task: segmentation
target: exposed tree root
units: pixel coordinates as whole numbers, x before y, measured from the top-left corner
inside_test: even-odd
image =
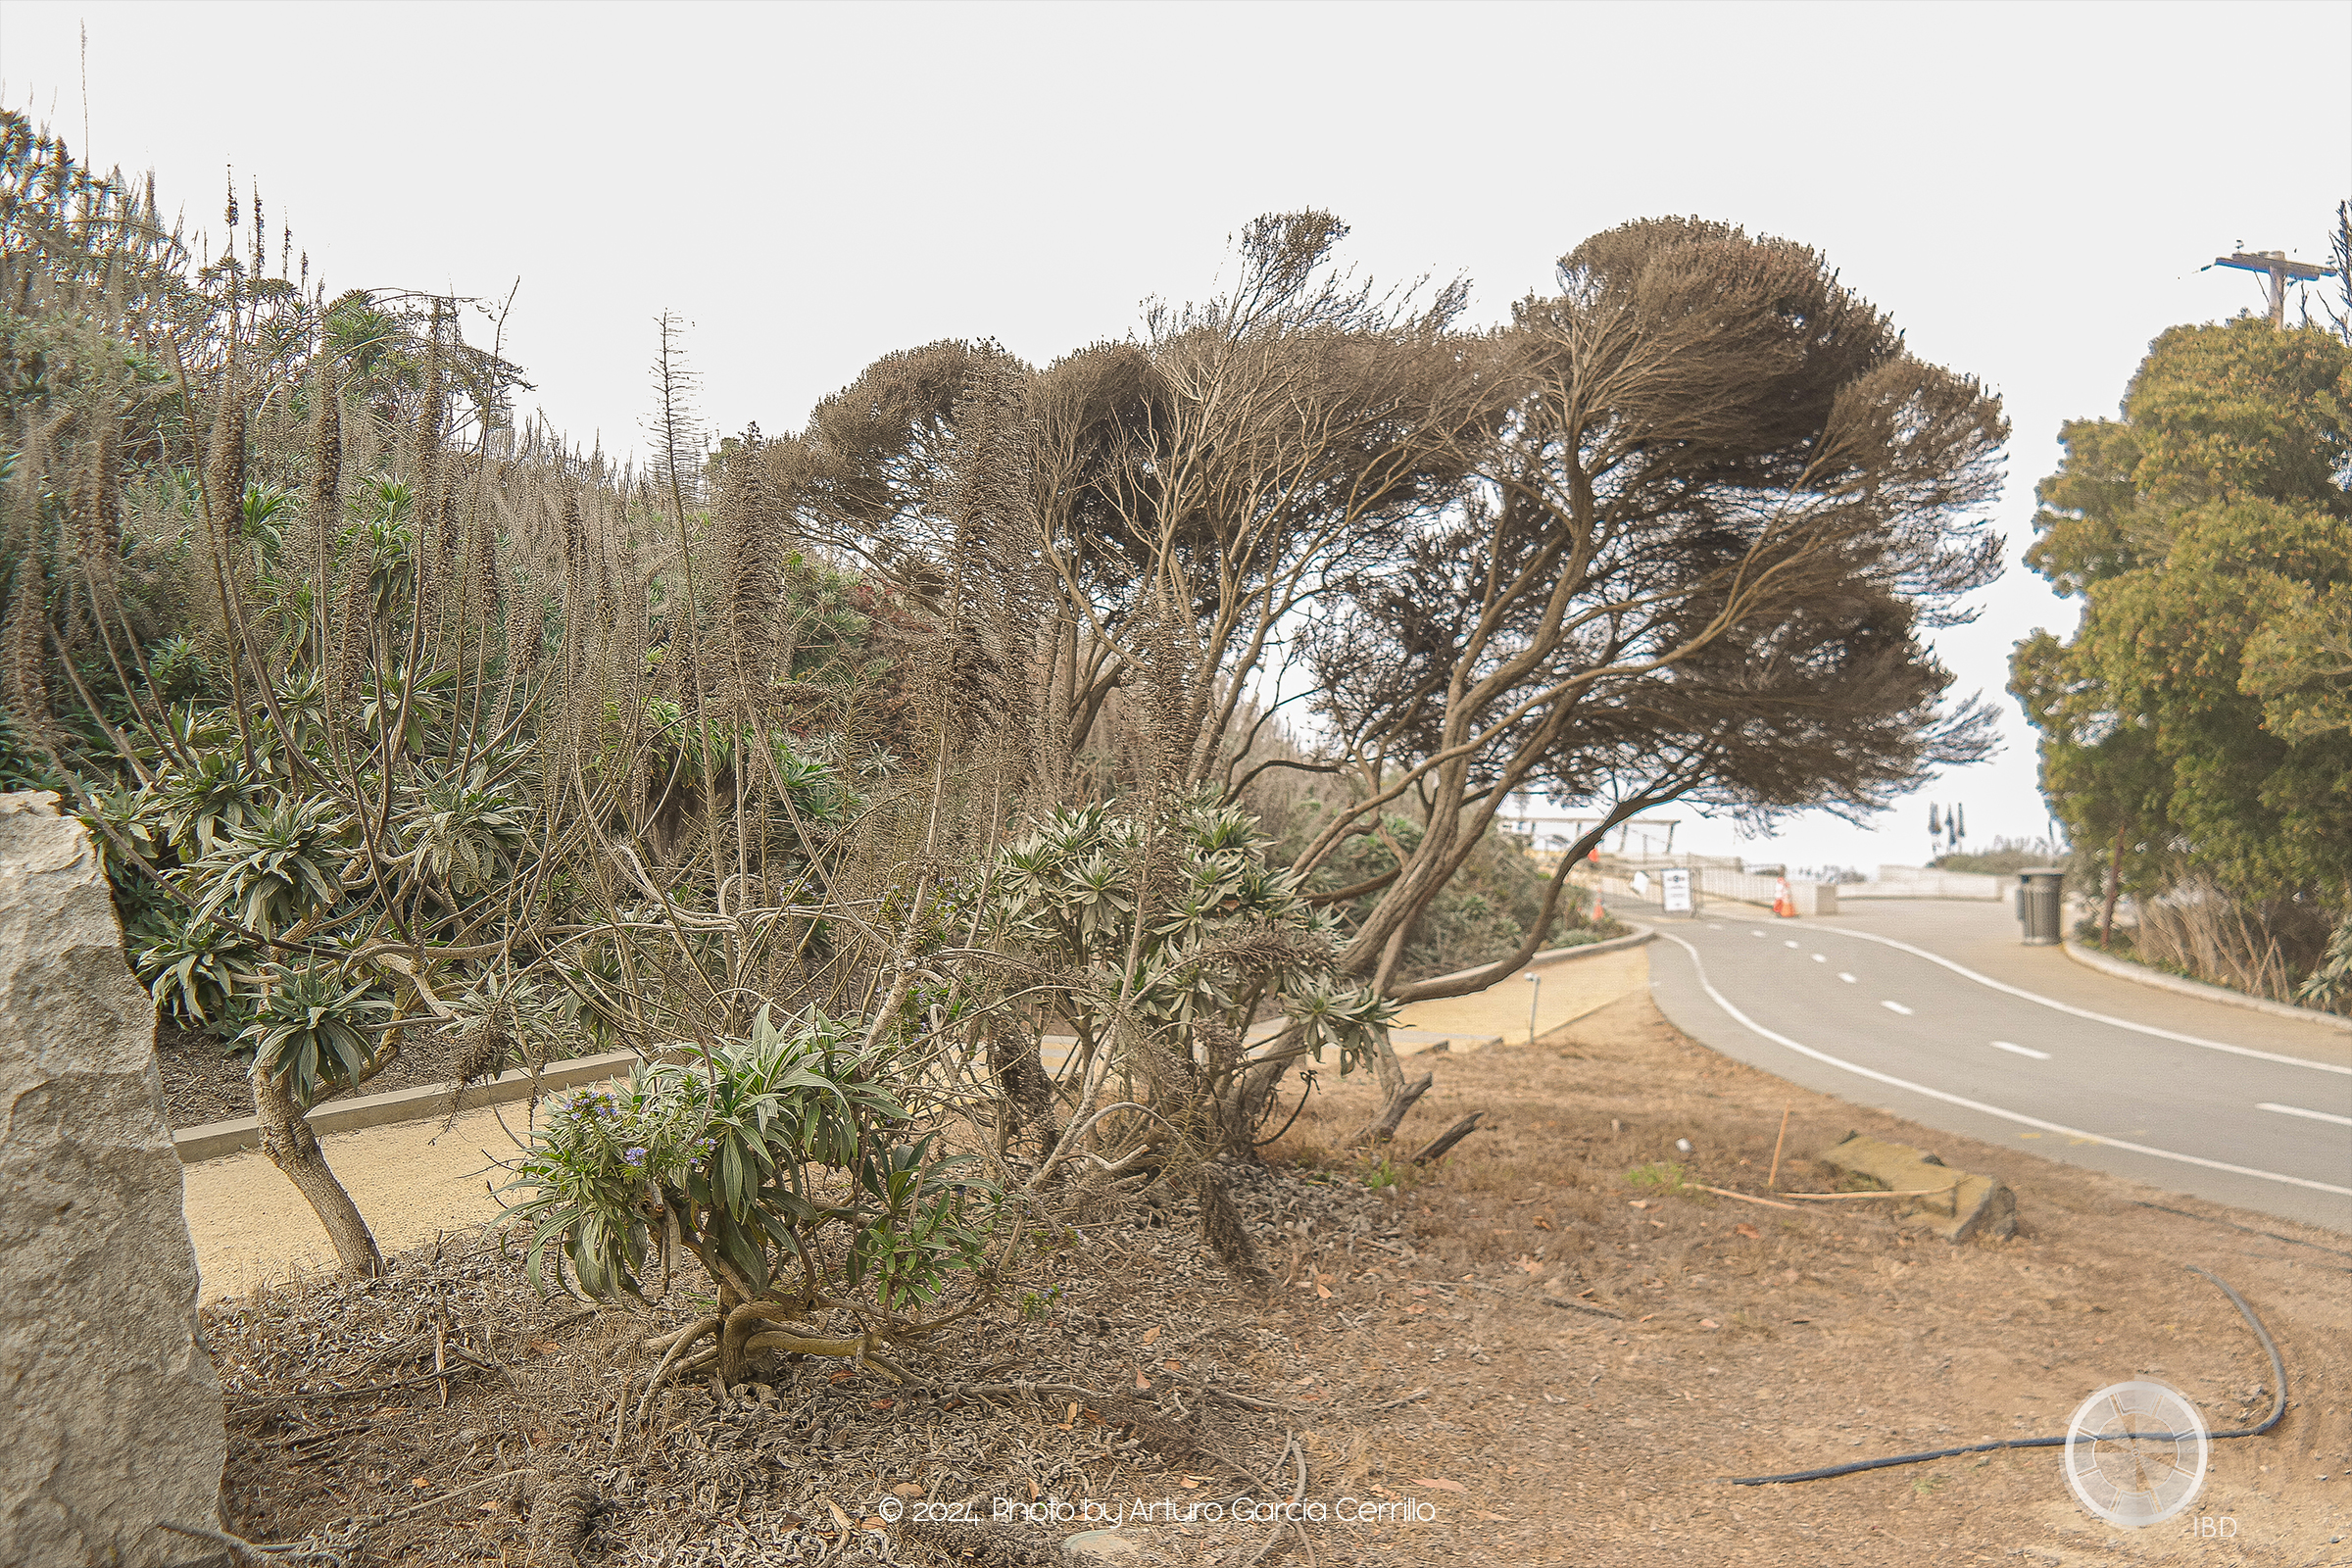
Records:
[[[634,1420],[641,1425],[656,1395],[670,1381],[684,1379],[717,1365],[728,1388],[745,1381],[745,1359],[752,1351],[772,1350],[799,1355],[845,1359],[862,1369],[870,1369],[901,1385],[911,1376],[903,1366],[880,1353],[887,1341],[872,1331],[848,1337],[830,1336],[797,1319],[798,1307],[774,1301],[755,1301],[736,1306],[723,1318],[708,1314],[675,1331],[642,1340],[643,1348],[664,1352],[637,1407]],[[715,1336],[715,1344],[700,1343]],[[762,1328],[779,1322],[782,1328]]]

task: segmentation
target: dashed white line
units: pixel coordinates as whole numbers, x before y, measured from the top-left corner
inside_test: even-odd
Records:
[[[1840,971],[1838,977],[1843,982],[1849,984],[1853,984],[1858,983],[1855,976],[1848,972]]]
[[[1882,1005],[1890,1010],[1902,1015],[1909,1016],[1913,1014],[1914,1009],[1901,1004],[1891,1001],[1883,1001]]]
[[[2271,1102],[2258,1102],[2256,1108],[2268,1111],[2332,1123],[2352,1128],[2352,1117],[2300,1107]]]
[[[1990,1043],[1997,1049],[2038,1060],[2050,1060],[2050,1054],[2005,1041],[1995,1040]]]
[[[1682,948],[1691,957],[1701,989],[1733,1019],[1759,1036],[1827,1065],[1894,1087],[2020,1124],[2140,1154],[2351,1198],[2352,1188],[2266,1170],[2238,1165],[2102,1136],[2024,1114],[1883,1073],[1825,1053],[1769,1030],[1741,1011],[1709,981],[1696,949],[1679,937],[1661,931],[1658,935]]]
[[[1827,963],[1826,956],[1821,954],[1816,953],[1811,956],[1813,961]]]
[[[1826,928],[1828,932],[1871,942],[1911,954],[1986,987],[2078,1017],[2182,1044],[2279,1063],[2352,1077],[2352,1065],[2325,1062],[2210,1040],[2131,1021],[2063,1003],[1991,978],[1929,951],[1895,939],[1851,929]]]
[[[1754,937],[1761,938],[1765,937],[1767,934],[1763,929],[1751,929],[1750,935]]]
[[[1795,949],[1800,946],[1795,940],[1785,940],[1784,945],[1790,949]]]

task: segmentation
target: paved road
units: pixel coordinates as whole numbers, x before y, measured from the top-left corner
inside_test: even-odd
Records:
[[[1627,914],[1655,921],[1661,939],[1650,945],[1653,995],[1662,1012],[1694,1040],[1793,1081],[1927,1124],[2224,1202],[2352,1233],[2352,1034],[2171,994],[2086,969],[2054,948],[2024,949],[2009,906],[1922,901],[1857,902],[1852,912],[1826,919],[1781,920],[1716,906],[1692,919],[1661,917],[1653,906],[1620,906]]]

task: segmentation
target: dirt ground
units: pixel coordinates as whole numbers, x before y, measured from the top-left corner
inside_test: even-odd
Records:
[[[208,1316],[232,1403],[231,1528],[250,1539],[342,1542],[355,1562],[646,1563],[1048,1561],[1061,1538],[1144,1503],[1153,1521],[1122,1527],[1139,1563],[1585,1564],[2352,1563],[2352,1239],[2231,1210],[1939,1134],[1790,1086],[1686,1041],[1637,992],[1527,1046],[1432,1058],[1439,1082],[1405,1125],[1406,1149],[1474,1108],[1492,1120],[1432,1170],[1378,1168],[1341,1147],[1369,1111],[1370,1086],[1324,1079],[1262,1171],[1230,1179],[1278,1285],[1270,1296],[1228,1280],[1207,1258],[1185,1200],[1093,1214],[1024,1263],[1005,1315],[950,1330],[905,1390],[818,1361],[781,1368],[748,1395],[667,1391],[635,1419],[650,1360],[634,1340],[693,1312],[684,1282],[649,1319],[536,1301],[494,1241],[453,1241],[375,1283],[314,1279],[248,1294]],[[2186,1392],[2216,1429],[2259,1421],[2272,1405],[2269,1363],[2236,1310],[2191,1262],[2235,1285],[2276,1335],[2289,1375],[2285,1419],[2266,1437],[2218,1442],[2205,1490],[2187,1514],[2142,1532],[2102,1525],[2068,1494],[2054,1448],[2012,1450],[1796,1485],[1737,1489],[1722,1479],[2056,1432],[2091,1391],[2141,1376]],[[1886,1200],[1773,1208],[1630,1178],[1678,1163],[1690,1182],[1760,1194],[1785,1107],[1784,1190],[1835,1190],[1812,1155],[1851,1130],[1930,1147],[1956,1167],[1998,1173],[2018,1194],[2019,1236],[1953,1247],[1898,1223]],[[1243,1494],[1323,1505],[1300,1529],[1197,1517]]]
[[[156,1040],[168,1121],[175,1130],[255,1115],[248,1074],[251,1057],[234,1054],[214,1036],[159,1020]],[[456,1076],[457,1046],[434,1031],[412,1031],[396,1057],[355,1093],[372,1095],[447,1082]],[[354,1097],[355,1091],[331,1090],[320,1095],[318,1104]]]

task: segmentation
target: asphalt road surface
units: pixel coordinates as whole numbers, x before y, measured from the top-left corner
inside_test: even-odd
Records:
[[[1840,916],[1783,920],[1718,904],[1688,919],[1620,902],[1619,912],[1655,924],[1660,939],[1650,945],[1653,999],[1677,1028],[1707,1046],[1802,1085],[1943,1129],[2223,1202],[2352,1233],[2352,1033],[2169,993],[2087,969],[2054,948],[2024,948],[2010,905],[1930,901],[1850,901]]]

